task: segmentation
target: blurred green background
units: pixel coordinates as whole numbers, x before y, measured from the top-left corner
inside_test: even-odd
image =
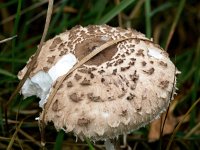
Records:
[[[200,30],[200,2],[197,0],[105,0],[55,0],[52,18],[46,39],[49,39],[60,33],[77,25],[86,26],[90,24],[107,24],[113,26],[120,26],[124,28],[133,28],[153,38],[155,43],[159,44],[168,52],[170,57],[177,67],[182,72],[178,77],[178,93],[174,100],[176,103],[170,113],[176,119],[180,116],[184,117],[184,115],[191,107],[193,108],[186,120],[181,124],[173,139],[171,149],[192,150],[200,149],[200,104],[194,105],[200,96],[200,40],[199,36]],[[41,149],[40,138],[40,132],[38,127],[38,123],[35,119],[41,111],[38,105],[38,100],[35,96],[22,101],[23,97],[18,94],[8,106],[8,114],[7,112],[8,125],[5,124],[5,115],[4,111],[9,98],[16,88],[19,81],[17,78],[18,71],[22,69],[29,57],[36,51],[44,29],[48,0],[0,0],[0,107],[0,149]],[[61,130],[58,134],[51,123],[46,130],[46,149],[104,149],[102,142],[93,143],[89,141],[85,142],[75,142],[76,138],[71,134],[64,134]],[[136,131],[127,136],[127,144],[123,149],[128,149],[128,146],[134,149],[145,149],[150,150],[161,149],[165,149],[168,144],[173,131],[157,140],[153,142],[149,142],[149,130],[152,129],[148,126]],[[18,36],[6,42],[1,41],[10,37],[17,35]],[[119,137],[121,144],[123,144],[123,138]],[[178,121],[172,129],[177,125]]]

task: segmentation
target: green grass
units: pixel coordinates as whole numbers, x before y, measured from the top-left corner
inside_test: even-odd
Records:
[[[146,0],[145,3],[145,18],[146,32],[146,36],[149,38],[151,38],[152,34],[151,36],[151,1],[150,0]]]
[[[65,133],[62,129],[57,135],[55,145],[54,146],[54,150],[58,150],[62,149],[62,143],[64,139],[64,135]]]
[[[107,23],[116,16],[118,15],[116,14],[118,14],[128,6],[136,0],[125,0],[123,1],[118,5],[113,8],[100,19],[97,23],[98,24],[105,24]]]
[[[121,14],[122,28],[130,27],[146,34],[147,37],[151,37],[168,52],[170,57],[177,67],[182,72],[178,77],[177,85],[179,89],[178,94],[175,99],[178,103],[175,108],[174,113],[175,116],[180,116],[190,112],[190,117],[188,121],[179,124],[174,132],[161,138],[162,138],[162,145],[159,145],[159,140],[149,144],[148,139],[147,140],[149,128],[142,128],[127,136],[127,142],[132,148],[139,149],[165,149],[171,145],[171,149],[186,149],[195,150],[200,147],[200,131],[199,127],[200,117],[199,103],[198,102],[200,95],[200,42],[198,24],[198,0],[182,0],[178,1],[174,0],[169,0],[165,1],[161,0],[154,1],[148,0],[142,2],[139,0],[121,0],[118,6],[115,0],[87,0],[83,1],[77,0],[58,0],[54,2],[54,10],[46,39],[48,39],[76,25],[103,24],[108,24],[112,26],[118,26],[119,22],[118,15]],[[16,96],[9,105],[8,114],[9,127],[5,123],[5,105],[9,98],[16,88],[18,83],[17,74],[25,65],[30,56],[36,51],[41,39],[44,28],[48,1],[30,0],[31,1],[19,0],[8,0],[0,3],[0,40],[2,40],[16,35],[18,36],[4,43],[0,43],[0,137],[0,149],[4,149],[12,147],[14,149],[37,149],[41,148],[40,141],[40,133],[37,122],[35,119],[41,111],[38,105],[38,100],[35,96],[23,101],[20,95]],[[88,140],[75,142],[75,137],[71,134],[65,134],[62,131],[57,133],[51,123],[46,130],[46,147],[49,149],[54,149],[58,150],[64,147],[67,149],[101,149],[102,143],[94,143]],[[121,136],[120,140],[122,144]]]

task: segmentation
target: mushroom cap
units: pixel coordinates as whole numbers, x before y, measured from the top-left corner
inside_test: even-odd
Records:
[[[85,27],[77,26],[49,40],[44,44],[37,60],[37,64],[31,72],[30,78],[34,77],[39,71],[47,72],[64,56],[68,54],[73,54],[76,58],[78,62],[98,47],[109,41],[122,38],[135,37],[130,39],[114,44],[98,54],[93,58],[71,73],[64,81],[54,97],[50,106],[46,113],[44,120],[46,122],[52,121],[56,129],[62,129],[66,132],[72,132],[77,136],[82,139],[86,137],[92,140],[103,140],[109,138],[113,138],[121,134],[130,132],[149,123],[153,120],[159,117],[162,112],[167,108],[171,100],[171,95],[173,95],[175,87],[174,83],[176,79],[175,75],[177,71],[174,65],[170,60],[166,52],[147,38],[142,34],[134,30],[128,30],[117,27],[117,28],[104,25],[92,25]],[[21,79],[29,66],[29,62],[26,67],[17,76]],[[54,89],[55,80],[51,88]],[[56,81],[61,80],[58,77]]]

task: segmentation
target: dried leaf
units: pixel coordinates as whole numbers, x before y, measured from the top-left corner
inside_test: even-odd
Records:
[[[168,112],[164,127],[163,131],[163,135],[171,134],[173,131],[175,127],[180,120],[183,116],[181,116],[175,117],[173,113],[173,112],[175,108],[178,103],[178,101],[177,100],[173,100],[171,104]],[[161,118],[154,121],[150,124],[150,128],[148,136],[148,140],[149,142],[153,142],[159,139],[160,135],[160,131],[161,121],[162,118],[162,124],[164,121],[166,113],[165,113],[163,114],[162,114]],[[183,122],[187,122],[189,119],[189,115],[188,118]]]

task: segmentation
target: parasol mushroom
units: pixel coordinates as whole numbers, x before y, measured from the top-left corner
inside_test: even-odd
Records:
[[[40,98],[40,107],[45,108],[44,105],[47,102],[49,94],[53,91],[56,83],[60,81],[60,77],[67,73],[81,60],[90,53],[94,51],[103,44],[113,40],[126,38],[126,40],[116,43],[107,48],[76,69],[64,80],[53,98],[49,108],[46,111],[44,120],[46,123],[52,121],[57,130],[63,129],[66,132],[73,132],[73,134],[83,140],[88,138],[94,141],[112,139],[122,134],[130,132],[144,126],[160,116],[161,113],[166,110],[171,100],[171,94],[174,95],[175,91],[176,75],[178,72],[176,68],[169,58],[167,53],[159,46],[155,44],[141,33],[134,30],[128,30],[117,27],[117,28],[106,25],[91,25],[86,27],[77,26],[47,41],[43,46],[40,54],[37,59],[37,64],[32,71],[22,88],[21,92],[25,98],[29,96],[35,95]],[[18,79],[22,79],[29,65],[29,62],[23,70],[19,72]]]

